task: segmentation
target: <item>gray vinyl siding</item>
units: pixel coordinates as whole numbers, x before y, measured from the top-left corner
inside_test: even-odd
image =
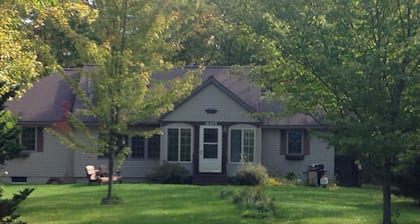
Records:
[[[6,162],[5,170],[9,173],[7,177],[1,177],[1,180],[5,182],[10,182],[10,177],[16,176],[23,177],[27,177],[27,183],[46,183],[50,177],[73,177],[74,174],[73,169],[73,151],[62,145],[57,139],[56,139],[44,131],[44,147],[42,152],[30,152],[30,156],[17,158]]]
[[[211,121],[226,122],[241,122],[248,123],[250,122],[255,123],[259,121],[248,116],[245,108],[214,85],[209,85],[182,104],[174,111],[164,117],[163,121],[193,122],[207,122]],[[205,110],[210,108],[218,110],[216,114],[210,114],[206,113]]]
[[[121,166],[120,173],[123,178],[130,179],[143,179],[149,175],[153,169],[157,168],[160,164],[159,160],[125,160]],[[75,152],[75,177],[81,178],[86,176],[85,169],[85,165],[93,165],[97,167],[102,164],[107,166],[109,161],[105,158],[98,158],[98,156],[94,154],[88,154],[79,152]]]
[[[61,144],[55,137],[51,136],[44,131],[44,147],[42,152],[30,152],[30,156],[23,158],[17,158],[6,162],[6,166],[4,168],[9,174],[6,176],[0,177],[0,182],[10,183],[13,176],[20,177],[27,177],[27,183],[44,184],[52,177],[57,177],[71,181],[72,178],[85,179],[86,175],[85,170],[85,165],[91,165],[98,166],[102,164],[108,165],[107,159],[99,159],[96,154],[77,151],[72,150]],[[142,160],[131,159],[124,161],[121,167],[121,174],[124,178],[131,179],[143,179],[152,172],[151,171],[160,165],[160,160]],[[92,145],[92,150],[96,150],[96,146]],[[90,130],[95,133],[95,130]]]
[[[262,150],[262,163],[268,170],[271,175],[285,175],[289,172],[293,172],[297,174],[301,173],[302,171],[306,171],[310,164],[324,164],[327,173],[326,173],[330,180],[333,180],[334,174],[334,148],[328,146],[328,144],[317,137],[313,135],[310,135],[310,154],[305,156],[303,160],[287,160],[284,155],[280,155],[280,130],[268,129],[263,129]]]
[[[143,179],[152,172],[151,171],[160,165],[160,160],[131,159],[127,159],[122,163],[120,172],[123,178],[132,179]],[[75,152],[74,155],[74,174],[76,178],[81,178],[86,176],[85,170],[85,166],[90,165],[94,165],[96,168],[100,165],[108,165],[108,160],[105,158],[98,158],[97,154],[93,153]],[[95,130],[90,130],[94,133],[98,132]],[[92,146],[92,148],[94,151],[96,146]],[[136,129],[131,129],[132,132]],[[136,130],[141,132],[141,129]]]

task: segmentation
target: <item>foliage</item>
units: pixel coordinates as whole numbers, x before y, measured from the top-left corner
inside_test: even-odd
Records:
[[[22,148],[19,142],[19,138],[20,128],[16,126],[16,118],[8,111],[0,111],[0,165],[3,165],[6,160],[10,160],[14,158],[18,155]]]
[[[185,6],[180,10],[185,18],[184,22],[180,24],[180,31],[173,34],[179,36],[178,40],[176,44],[179,48],[173,56],[172,60],[190,64],[219,65],[233,65],[238,64],[243,65],[250,64],[253,60],[252,56],[258,52],[262,46],[258,36],[255,35],[250,27],[246,25],[245,21],[251,22],[258,21],[260,5],[258,1],[243,1],[233,0],[229,1],[215,0],[206,0]]]
[[[0,5],[1,12],[0,19],[0,55],[3,55],[0,59],[0,97],[7,96],[6,100],[10,97],[21,96],[27,88],[31,87],[33,82],[43,75],[47,75],[56,70],[60,67],[56,60],[56,55],[63,54],[63,50],[54,54],[51,49],[63,49],[61,43],[51,44],[51,38],[62,41],[64,37],[76,41],[83,42],[80,36],[70,32],[69,23],[70,20],[86,20],[90,21],[94,16],[83,1],[60,1],[60,4],[55,4],[47,0],[43,1],[5,0]],[[55,35],[59,32],[64,33],[58,39]]]
[[[242,191],[238,193],[232,190],[228,189],[222,190],[220,193],[220,197],[224,199],[227,198],[231,198],[234,204],[236,204],[242,211],[242,216],[250,218],[264,218],[274,216],[276,213],[276,206],[274,202],[274,198],[266,196],[264,189],[260,186],[255,187],[251,187],[243,189]]]
[[[338,190],[339,187],[338,186],[336,183],[329,183],[327,186],[328,189],[332,191]]]
[[[153,79],[152,74],[172,67],[172,63],[164,59],[176,49],[172,43],[166,41],[171,32],[176,31],[171,29],[178,19],[177,7],[170,2],[162,0],[157,2],[128,0],[114,1],[102,1],[96,0],[90,6],[99,12],[98,17],[91,25],[94,36],[85,35],[89,38],[88,45],[97,50],[87,52],[95,66],[87,67],[81,70],[80,79],[75,80],[65,77],[75,93],[80,106],[73,111],[65,111],[66,122],[58,122],[49,132],[59,138],[61,142],[67,145],[71,148],[101,155],[106,155],[108,160],[109,178],[113,175],[115,169],[119,167],[131,152],[127,146],[126,137],[131,135],[148,136],[158,133],[158,129],[138,130],[133,130],[129,128],[147,120],[155,119],[174,108],[174,103],[185,97],[197,85],[197,80],[194,74],[190,74],[185,77],[164,82]],[[98,128],[99,135],[95,132],[91,132],[87,124],[89,120],[94,122]],[[108,201],[112,201],[112,181],[108,181]],[[84,138],[78,138],[76,133],[82,133]]]
[[[187,183],[189,179],[190,175],[187,169],[183,166],[179,164],[166,162],[154,170],[152,172],[147,178],[150,181],[154,183],[171,184],[178,184]]]
[[[413,144],[414,139],[419,139],[420,103],[418,96],[420,92],[420,78],[418,32],[420,28],[420,3],[414,0],[402,1],[385,0],[381,1],[279,1],[264,1],[266,12],[260,29],[250,24],[265,40],[265,50],[256,57],[258,66],[253,72],[258,83],[267,91],[264,97],[276,101],[282,101],[287,112],[281,115],[294,114],[298,112],[308,114],[321,124],[330,129],[335,135],[323,136],[337,148],[356,151],[366,157],[374,158],[382,169],[384,197],[383,219],[386,224],[391,222],[390,184],[391,168],[397,164],[398,156],[405,153],[408,149],[418,150],[418,144]]]
[[[243,185],[263,185],[267,183],[269,177],[267,171],[267,169],[262,165],[258,164],[246,163],[242,163],[239,167],[236,175],[235,178],[238,184]]]
[[[400,164],[394,169],[393,174],[393,182],[396,188],[393,192],[395,194],[414,198],[420,207],[420,186],[419,182],[420,176],[420,155],[415,156],[411,155],[400,159]]]
[[[296,181],[297,179],[297,175],[293,172],[288,172],[285,177],[287,179],[292,181]]]
[[[83,19],[90,13],[83,2],[69,1],[61,1],[60,5],[56,1],[40,0],[27,1],[21,0],[5,0],[0,3],[0,74],[0,164],[17,156],[22,147],[20,146],[18,141],[20,130],[16,125],[16,118],[9,112],[4,111],[7,101],[22,96],[27,88],[32,88],[32,83],[41,77],[60,68],[51,49],[53,47],[61,53],[58,43],[51,47],[50,38],[55,38],[58,30],[66,34],[59,38],[60,42],[62,37],[69,37],[80,42],[80,38],[75,35],[70,35],[67,28],[69,20]],[[50,28],[46,28],[50,24],[54,24],[54,29]]]
[[[15,212],[21,202],[23,201],[33,192],[34,188],[26,188],[13,196],[12,199],[1,199],[3,195],[3,190],[4,189],[0,188],[0,223],[5,224],[22,224],[26,223],[18,220],[17,219],[21,216],[15,213]]]
[[[39,23],[35,29],[31,29],[33,37],[38,37],[42,39],[42,42],[48,46],[47,50],[53,60],[62,67],[78,67],[85,63],[91,63],[95,62],[91,59],[96,52],[95,45],[91,45],[89,38],[84,35],[90,34],[92,24],[98,16],[98,11],[92,8],[88,1],[82,0],[65,0],[47,5],[39,6],[42,10],[31,15],[31,18],[42,18],[42,23]]]
[[[283,181],[282,181],[278,179],[273,177],[269,177],[266,184],[269,186],[281,186],[283,185]]]
[[[219,197],[222,199],[227,199],[233,197],[234,193],[235,195],[235,190],[234,192],[233,188],[229,187],[227,187],[223,189],[219,192]]]

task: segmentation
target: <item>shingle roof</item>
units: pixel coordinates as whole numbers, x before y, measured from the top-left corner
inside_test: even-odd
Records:
[[[72,103],[74,99],[74,95],[71,89],[66,83],[61,75],[57,73],[53,73],[52,75],[42,78],[41,81],[34,83],[32,88],[28,89],[22,97],[7,103],[6,108],[19,117],[19,122],[22,124],[29,124],[52,123],[58,121],[63,114],[63,103]],[[74,76],[78,73],[76,69],[65,69],[64,74],[70,76]]]
[[[44,78],[27,91],[23,97],[8,103],[7,108],[20,117],[20,123],[27,124],[53,123],[59,120],[63,113],[63,102],[71,103],[72,108],[80,108],[80,101],[76,99],[70,88],[58,73],[55,73],[50,76]],[[246,74],[238,75],[245,70],[238,71],[234,68],[222,66],[208,66],[200,76],[205,86],[206,80],[215,79],[218,84],[222,85],[228,95],[230,95],[247,109],[251,108],[255,112],[281,112],[281,103],[275,103],[267,102],[261,99],[261,92],[260,88],[254,85],[246,78]],[[268,127],[319,127],[319,125],[312,117],[302,114],[296,114],[296,115],[280,119],[263,119],[263,124]],[[188,71],[200,69],[196,66],[185,66],[187,67],[171,70],[170,72],[153,74],[153,78],[159,80],[168,80],[185,75]],[[65,69],[65,75],[74,76],[78,73],[77,69]],[[94,122],[94,119],[82,119],[88,122]],[[81,85],[87,85],[82,79]],[[91,65],[86,69],[92,69]]]
[[[280,102],[273,103],[262,100],[260,88],[254,84],[247,78],[246,69],[236,69],[235,67],[223,66],[207,66],[200,77],[204,81],[208,80],[211,77],[221,84],[232,93],[234,94],[250,107],[252,108],[254,112],[272,112],[277,113],[283,111]],[[295,115],[279,119],[269,118],[263,119],[263,123],[265,126],[278,127],[294,127],[298,128],[305,127],[312,128],[321,126],[311,116],[303,114],[295,114]],[[182,68],[173,70],[167,73],[159,73],[154,75],[154,78],[161,80],[168,80],[185,75],[188,71],[200,69],[196,66],[189,66]]]

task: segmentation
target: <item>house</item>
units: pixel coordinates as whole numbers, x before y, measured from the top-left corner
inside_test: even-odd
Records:
[[[328,177],[333,179],[334,169],[334,148],[328,147],[328,143],[312,134],[312,130],[325,131],[311,116],[298,114],[280,120],[255,118],[252,114],[256,112],[277,112],[280,106],[262,101],[261,90],[253,85],[244,75],[234,75],[229,67],[208,66],[201,76],[203,81],[189,96],[177,104],[174,110],[156,120],[139,124],[138,129],[156,127],[161,129],[161,134],[147,139],[140,137],[129,137],[128,143],[133,152],[122,165],[121,172],[125,180],[141,181],[153,170],[165,162],[181,164],[189,170],[195,183],[224,182],[228,176],[234,176],[241,162],[250,162],[264,165],[272,175],[285,175],[290,172],[297,174],[307,170],[310,164],[324,164]],[[19,124],[24,128],[21,137],[22,144],[26,147],[22,156],[7,162],[6,169],[10,175],[1,177],[0,181],[10,183],[45,183],[52,178],[66,180],[85,180],[84,167],[88,164],[106,164],[106,159],[94,155],[71,150],[43,130],[59,120],[62,113],[63,102],[68,102],[72,110],[79,106],[78,101],[63,79],[56,73],[39,81],[21,98],[9,103],[8,109],[20,117]],[[166,73],[153,75],[157,79],[169,79],[183,75],[189,70],[197,69],[197,67],[185,67]],[[65,73],[70,76],[77,75],[77,69],[66,69]]]

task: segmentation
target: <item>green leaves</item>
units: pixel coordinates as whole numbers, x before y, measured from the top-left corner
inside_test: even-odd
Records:
[[[20,128],[16,126],[17,118],[12,115],[9,111],[0,111],[0,165],[4,164],[5,161],[10,160],[14,158],[18,155],[22,148],[22,147],[19,143]]]
[[[156,132],[156,130],[139,128],[137,124],[151,119],[155,119],[174,108],[174,103],[188,95],[197,84],[196,72],[181,78],[165,82],[154,80],[151,74],[173,67],[172,63],[164,60],[175,51],[172,42],[166,42],[173,31],[172,26],[177,24],[179,20],[177,8],[183,5],[179,2],[173,4],[172,1],[161,1],[153,3],[146,1],[95,1],[94,7],[99,12],[97,20],[92,24],[93,36],[87,35],[83,37],[89,39],[84,41],[90,47],[79,54],[90,55],[95,65],[87,66],[80,70],[80,79],[76,80],[66,77],[65,78],[73,90],[80,105],[71,112],[66,120],[66,129],[50,129],[49,132],[58,137],[65,144],[72,148],[101,155],[107,155],[110,162],[109,168],[119,167],[131,151],[123,143],[127,135],[135,135],[146,136]],[[88,127],[86,120],[92,121],[97,129],[93,130]],[[78,137],[78,133],[83,134],[82,138]]]
[[[271,50],[265,55],[260,55],[261,66],[254,72],[262,85],[269,85],[273,91],[272,98],[285,101],[287,109],[292,112],[305,112],[313,114],[320,108],[327,114],[318,114],[344,128],[351,127],[353,123],[357,123],[366,135],[351,134],[359,140],[367,136],[371,137],[380,130],[381,135],[396,129],[404,130],[400,125],[403,120],[418,120],[413,114],[404,112],[407,104],[419,91],[412,88],[413,79],[418,79],[419,69],[412,66],[418,63],[419,46],[411,43],[418,37],[411,31],[419,29],[419,20],[416,14],[419,10],[419,5],[413,1],[405,1],[398,4],[391,1],[384,1],[370,4],[366,1],[340,2],[333,3],[324,1],[311,2],[305,1],[277,1],[266,4],[273,10],[268,10],[264,18],[270,30],[261,33],[268,41]],[[391,145],[387,139],[383,145]]]

